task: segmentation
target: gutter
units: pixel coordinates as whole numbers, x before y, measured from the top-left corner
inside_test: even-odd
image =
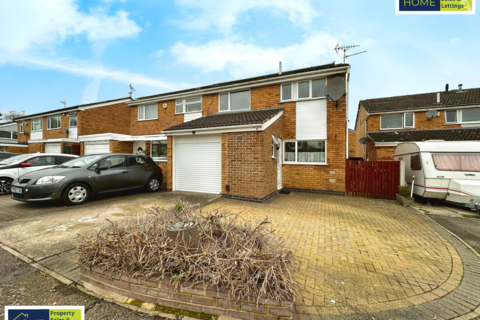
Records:
[[[264,79],[251,81],[239,84],[235,84],[210,88],[193,90],[176,94],[174,93],[167,95],[148,99],[136,100],[126,103],[130,106],[140,105],[149,103],[188,97],[197,94],[205,94],[225,92],[229,92],[233,88],[238,89],[256,87],[248,84],[256,84],[256,86],[260,86],[262,84],[273,84],[285,82],[286,78],[292,81],[303,79],[307,76],[314,77],[320,75],[328,75],[337,73],[342,70],[350,71],[350,66],[344,66],[325,70],[319,70],[311,71],[299,74],[289,75],[276,77],[272,79]]]

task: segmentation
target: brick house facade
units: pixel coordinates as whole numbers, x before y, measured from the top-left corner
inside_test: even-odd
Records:
[[[341,77],[348,83],[350,66],[330,64],[259,77],[233,81],[191,89],[138,98],[130,103],[130,129],[134,152],[138,146],[149,151],[153,159],[162,166],[168,189],[189,191],[183,180],[184,171],[190,173],[193,181],[197,175],[207,184],[213,183],[209,192],[219,193],[227,197],[263,202],[280,189],[303,190],[345,194],[345,160],[347,156],[347,134],[346,119],[348,111],[347,101],[348,91],[337,103],[326,99],[325,94],[314,98],[314,90],[324,90],[324,86],[335,77]],[[257,117],[257,111],[273,109],[282,115],[272,123],[270,118],[255,118],[255,122],[218,123],[219,115],[240,113],[239,118]],[[212,162],[218,163],[215,168],[200,158],[209,156],[206,152],[212,152]],[[157,146],[160,142],[165,143],[164,154],[156,158]],[[311,94],[308,98],[300,98],[300,86]],[[187,145],[192,148],[192,154],[182,155]],[[289,92],[291,99],[282,98],[282,90]],[[211,173],[211,178],[201,176],[202,169]],[[280,154],[272,157],[273,148],[279,148]],[[287,147],[291,149],[287,160],[283,149]],[[192,165],[186,161],[180,157],[191,157]],[[195,130],[189,128],[186,124],[196,125]],[[246,104],[234,110],[235,104]],[[310,118],[320,122],[311,123]],[[195,141],[205,141],[197,145]],[[221,110],[220,106],[229,110]],[[313,129],[308,131],[310,125]]]
[[[419,142],[429,140],[462,141],[469,141],[478,139],[480,132],[480,88],[466,89],[460,88],[457,90],[373,99],[363,100],[359,102],[357,117],[355,127],[355,157],[361,157],[367,160],[393,160],[393,153],[396,146],[402,142]],[[361,145],[359,141],[362,137],[367,137],[369,142],[365,145]]]
[[[23,153],[28,153],[28,147],[22,144],[18,144],[18,135],[17,124],[14,122],[6,122],[0,124],[0,152]]]
[[[106,148],[107,152],[121,152],[126,149],[125,144],[115,140],[111,140],[111,134],[129,135],[130,131],[130,107],[125,103],[131,100],[130,97],[112,100],[54,110],[47,112],[20,117],[15,119],[18,127],[18,144],[28,145],[27,152],[32,153],[41,152],[70,153],[81,155],[88,153],[88,147],[85,147],[85,139],[91,141],[90,137],[94,136],[94,140],[105,141]]]

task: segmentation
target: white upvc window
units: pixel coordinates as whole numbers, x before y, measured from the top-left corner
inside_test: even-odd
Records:
[[[445,111],[445,123],[458,123],[458,115],[457,110],[447,110],[449,111]]]
[[[288,140],[284,142],[284,150],[283,148],[284,162],[286,164],[319,164],[326,165],[326,140]]]
[[[325,77],[320,79],[316,79],[304,81],[297,82],[297,99],[300,100],[317,98],[326,97],[326,81]]]
[[[202,97],[195,97],[191,98],[183,99],[176,100],[175,111],[176,114],[188,113],[193,112],[197,112],[202,111]]]
[[[480,108],[464,108],[466,109],[450,110],[445,111],[445,123],[448,124],[457,124],[466,123],[464,124],[473,123],[480,123]]]
[[[153,120],[158,119],[158,104],[156,103],[154,104],[146,105],[142,105],[138,107],[138,119],[139,121],[148,120]]]
[[[32,119],[32,126],[31,130],[34,131],[42,131],[43,129],[43,123],[42,118],[35,118],[37,119]]]
[[[245,91],[241,91],[228,93],[223,93],[219,95],[219,111],[227,111],[246,110],[250,109],[250,89]]]
[[[155,161],[167,161],[167,140],[162,140],[158,141],[151,141],[151,149],[150,154],[151,158]]]
[[[72,128],[77,127],[78,123],[77,117],[77,113],[71,113],[73,114],[69,114],[69,128]]]
[[[54,115],[52,116],[48,116],[47,121],[47,128],[48,130],[57,129],[61,128],[61,116],[59,115]]]
[[[394,114],[384,114],[380,116],[380,129],[396,129],[411,128],[415,128],[415,113],[396,113]]]
[[[281,101],[290,101],[294,100],[293,92],[294,84],[292,83],[281,84]]]
[[[19,133],[24,133],[25,131],[25,121],[20,121],[20,126]]]

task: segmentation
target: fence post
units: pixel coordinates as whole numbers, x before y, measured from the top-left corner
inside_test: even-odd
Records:
[[[402,160],[400,160],[399,163],[400,167],[399,174],[400,174],[399,179],[399,185],[403,186],[407,185],[405,183],[405,162]]]

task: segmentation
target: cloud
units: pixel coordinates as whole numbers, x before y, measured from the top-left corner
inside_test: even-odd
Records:
[[[177,23],[180,27],[197,30],[204,30],[214,26],[224,33],[230,33],[232,28],[237,22],[240,15],[252,10],[262,10],[266,11],[271,15],[280,16],[287,15],[289,20],[295,25],[305,29],[309,29],[315,17],[320,14],[313,8],[310,0],[298,0],[294,1],[284,0],[231,0],[227,1],[209,0],[177,0],[176,4],[190,12],[187,19]]]
[[[97,77],[86,87],[83,93],[82,100],[82,104],[97,102],[97,97],[100,86],[102,79],[101,77]]]
[[[112,15],[108,15],[100,9],[91,10],[89,14],[80,12],[74,0],[24,0],[20,1],[0,1],[0,47],[10,52],[24,51],[36,45],[43,46],[59,43],[70,36],[85,35],[90,42],[102,42],[119,38],[136,36],[142,29],[132,20],[128,19],[128,13],[121,10]]]
[[[307,37],[303,42],[280,48],[265,47],[252,43],[227,38],[219,40],[215,40],[201,45],[188,45],[180,42],[174,45],[171,50],[171,54],[175,57],[177,63],[189,65],[199,68],[203,72],[210,72],[221,71],[227,69],[236,78],[258,75],[278,70],[278,62],[282,61],[285,70],[305,67],[327,63],[338,59],[333,49],[338,42],[338,39],[327,33],[318,32]]]

